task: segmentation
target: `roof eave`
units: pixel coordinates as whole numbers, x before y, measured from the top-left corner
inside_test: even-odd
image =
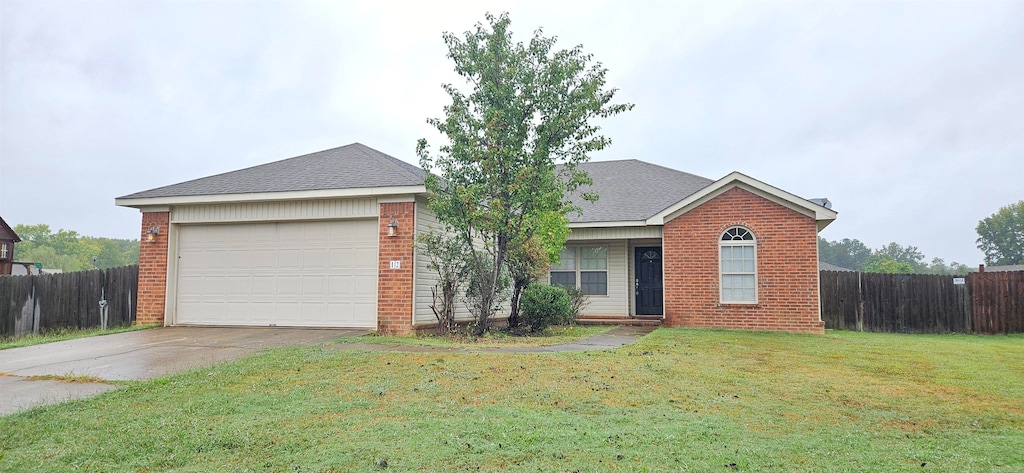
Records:
[[[646,220],[647,225],[664,225],[665,221],[670,220],[700,205],[734,187],[739,187],[786,207],[815,219],[819,232],[837,218],[837,212],[738,172],[733,172],[685,198]]]
[[[640,227],[649,226],[648,222],[641,220],[635,221],[608,221],[586,222],[570,222],[568,225],[569,228],[596,228],[619,227]]]
[[[157,206],[254,202],[344,198],[373,197],[395,195],[426,194],[426,188],[422,185],[414,186],[399,186],[343,189],[329,189],[279,192],[224,194],[213,194],[189,196],[151,197],[136,198],[126,197],[115,198],[115,206],[137,208]]]

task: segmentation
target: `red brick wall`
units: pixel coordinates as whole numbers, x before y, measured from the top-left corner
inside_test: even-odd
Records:
[[[378,330],[387,333],[407,334],[412,332],[414,254],[414,227],[415,203],[411,202],[380,204],[379,229],[378,299],[377,306]],[[398,222],[398,235],[393,237],[387,236],[387,226],[393,216]],[[400,261],[401,269],[390,269],[390,261]]]
[[[142,218],[140,248],[136,321],[137,325],[164,324],[164,318],[166,287],[169,225],[169,212],[144,212]],[[152,242],[147,241],[147,233],[152,225],[157,225],[161,230]]]
[[[671,326],[698,327],[824,333],[824,323],[820,319],[817,259],[817,230],[814,218],[806,216],[739,188],[734,188],[666,223],[663,236],[665,305],[665,324]],[[758,303],[753,305],[721,304],[719,292],[719,240],[726,229],[736,224],[751,230],[757,241],[756,253]]]

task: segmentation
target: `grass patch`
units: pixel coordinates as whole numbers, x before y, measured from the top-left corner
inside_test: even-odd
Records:
[[[903,335],[832,332],[824,336],[661,328],[632,345],[611,351],[529,354],[350,352],[321,347],[279,349],[229,364],[127,386],[92,398],[0,417],[1,471],[521,471],[1024,471],[1024,336]]]
[[[86,329],[60,329],[48,331],[38,334],[30,334],[23,337],[17,338],[0,337],[0,350],[55,342],[59,341],[103,335],[141,330],[157,327],[157,325],[134,325],[130,326],[121,326],[109,328],[105,331],[98,328]]]
[[[482,336],[477,337],[468,332],[460,332],[448,337],[428,333],[404,336],[381,336],[373,334],[357,337],[345,337],[335,341],[339,343],[357,343],[458,348],[527,347],[537,347],[557,345],[570,343],[611,330],[615,326],[596,326],[570,325],[549,327],[541,333],[529,333],[513,334],[503,330],[496,330],[488,332]]]

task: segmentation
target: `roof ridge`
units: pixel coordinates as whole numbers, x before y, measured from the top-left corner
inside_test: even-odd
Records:
[[[422,179],[424,176],[417,176],[402,165],[406,165],[415,167],[419,170],[418,166],[412,165],[392,156],[358,142],[348,146],[355,145],[365,155],[380,162],[386,163],[389,166],[400,171],[413,179]]]

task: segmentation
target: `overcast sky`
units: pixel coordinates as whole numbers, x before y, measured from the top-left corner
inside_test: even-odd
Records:
[[[1002,206],[1024,199],[1024,2],[830,2],[826,3],[626,2],[372,2],[372,6],[289,2],[16,2],[0,2],[0,214],[10,225],[43,223],[93,236],[139,238],[140,215],[136,210],[113,206],[116,196],[357,142],[413,163],[416,138],[438,139],[425,118],[440,116],[447,99],[440,84],[456,80],[440,34],[469,30],[487,11],[511,13],[512,29],[523,41],[539,26],[566,48],[579,44],[609,69],[608,80],[636,109],[600,123],[614,145],[592,158],[599,160],[636,158],[715,179],[737,170],[803,197],[829,197],[840,217],[821,234],[828,239],[857,238],[874,249],[891,241],[919,247],[927,256],[974,265],[983,259],[975,243],[977,222]]]

